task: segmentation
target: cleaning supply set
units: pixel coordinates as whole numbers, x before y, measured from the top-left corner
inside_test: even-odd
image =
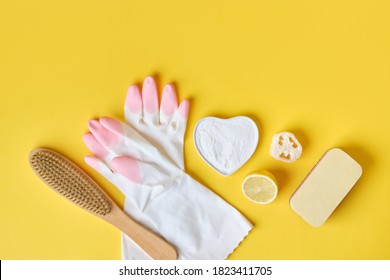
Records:
[[[358,180],[363,172],[360,165],[341,149],[336,148],[328,150],[290,198],[290,207],[308,223],[313,226],[317,227],[323,224]],[[199,121],[195,129],[195,145],[202,158],[221,174],[227,176],[234,172],[246,162],[254,152],[255,148],[250,149],[250,153],[245,153],[248,147],[253,147],[253,143],[258,141],[257,133],[247,133],[243,127],[233,126],[227,126],[223,123],[238,119],[246,119],[241,116],[227,120],[222,120],[212,117],[207,117]],[[276,199],[278,188],[276,179],[269,171],[263,170],[250,173],[243,181],[242,186],[243,194],[251,201],[258,204],[267,204]],[[293,133],[287,131],[278,133],[273,136],[270,151],[272,157],[280,161],[290,163],[300,158],[303,149],[300,143]],[[232,162],[236,162],[235,154],[246,155],[229,173],[222,172],[218,164],[228,162],[230,157]],[[252,120],[252,127],[257,127]]]
[[[173,86],[169,84],[163,88],[161,102],[159,107],[157,88],[153,77],[146,77],[141,92],[137,86],[130,86],[125,100],[125,123],[109,117],[89,121],[88,126],[90,131],[83,136],[83,140],[93,155],[85,157],[85,162],[118,188],[125,195],[124,212],[86,175],[72,163],[59,154],[49,150],[39,149],[31,153],[30,160],[32,167],[39,177],[55,190],[81,207],[118,227],[122,232],[122,259],[226,259],[247,235],[252,228],[251,223],[231,205],[187,174],[184,168],[184,138],[189,110],[189,103],[186,99],[179,104]],[[329,151],[319,162],[291,198],[290,203],[293,210],[311,225],[318,226],[326,220],[360,176],[361,168],[355,161],[339,149]],[[258,130],[255,123],[248,117],[239,116],[229,119],[207,117],[200,120],[194,129],[194,143],[199,154],[211,167],[224,176],[231,175],[245,164],[256,150],[259,138]],[[242,182],[242,191],[247,198],[258,204],[268,204],[276,198],[278,191],[277,181],[273,175],[267,171],[251,172]],[[274,135],[269,154],[277,160],[291,163],[302,155],[302,146],[292,132],[282,132]]]
[[[238,116],[228,119],[222,119],[215,117],[205,117],[197,122],[194,132],[194,140],[195,146],[202,159],[218,172],[224,176],[229,176],[240,168],[248,161],[255,151],[257,147],[259,139],[258,129],[255,122],[249,118],[244,116]],[[248,175],[244,180],[242,184],[243,193],[248,199],[256,203],[265,204],[272,202],[276,198],[277,192],[277,185],[275,177],[269,171],[263,171],[256,175],[252,174]],[[302,155],[302,146],[292,132],[281,132],[274,135],[271,146],[270,155],[279,161],[288,162],[294,162]]]
[[[341,149],[334,148],[329,150],[318,163],[291,197],[290,202],[291,208],[308,223],[313,226],[319,226],[324,223],[360,177],[362,173],[361,166]],[[233,173],[249,160],[256,148],[258,140],[257,125],[247,117],[239,116],[225,120],[213,117],[207,117],[202,119],[197,123],[194,134],[194,142],[199,154],[210,166],[223,175],[227,176]],[[264,170],[250,173],[242,182],[242,191],[246,198],[257,204],[267,204],[275,200],[278,192],[277,180],[269,171]],[[269,154],[275,159],[283,162],[292,163],[301,157],[303,148],[293,133],[285,131],[278,133],[273,136]]]

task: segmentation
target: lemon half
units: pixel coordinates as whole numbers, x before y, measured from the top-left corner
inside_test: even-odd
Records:
[[[245,196],[250,200],[256,203],[261,204],[267,204],[271,202],[277,197],[278,189],[275,177],[268,171],[259,171],[250,174],[245,178],[242,184],[242,189]]]

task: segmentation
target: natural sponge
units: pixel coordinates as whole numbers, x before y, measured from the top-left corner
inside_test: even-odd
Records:
[[[293,162],[297,160],[301,156],[302,152],[302,146],[292,132],[281,132],[273,136],[270,152],[271,156],[278,160],[286,162]]]

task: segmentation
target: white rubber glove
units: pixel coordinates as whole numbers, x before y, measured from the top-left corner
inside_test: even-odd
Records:
[[[153,78],[149,76],[145,80],[142,87],[142,96],[137,85],[130,86],[128,90],[124,109],[125,113],[125,122],[134,129],[168,157],[180,168],[184,170],[184,157],[183,155],[184,137],[189,109],[189,104],[188,100],[183,100],[179,107],[174,87],[170,84],[166,84],[163,90],[160,111],[158,107],[158,94],[156,84]]]
[[[186,174],[180,168],[183,164],[183,139],[188,111],[188,102],[183,101],[178,109],[176,95],[168,84],[164,89],[160,113],[161,123],[158,122],[158,107],[152,110],[154,104],[158,104],[154,81],[147,77],[144,84],[142,99],[139,92],[134,87],[130,87],[126,105],[126,120],[137,127],[137,131],[110,118],[102,118],[100,122],[91,121],[89,125],[92,133],[87,134],[83,137],[87,145],[96,157],[87,157],[85,161],[115,185],[122,190],[126,197],[124,210],[137,220],[161,235],[177,247],[179,259],[223,259],[227,257],[247,234],[253,226],[232,207],[212,192],[198,183]],[[131,239],[123,234],[123,259],[151,259]],[[168,157],[173,152],[174,156]],[[148,137],[147,141],[143,136]]]

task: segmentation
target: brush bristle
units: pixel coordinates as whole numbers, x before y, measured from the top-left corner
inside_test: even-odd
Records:
[[[111,203],[107,200],[105,196],[95,185],[96,183],[80,170],[72,163],[61,155],[51,150],[45,149],[36,149],[30,153],[30,164],[35,172],[43,181],[60,194],[77,205],[85,209],[98,215],[104,216],[111,212]]]

